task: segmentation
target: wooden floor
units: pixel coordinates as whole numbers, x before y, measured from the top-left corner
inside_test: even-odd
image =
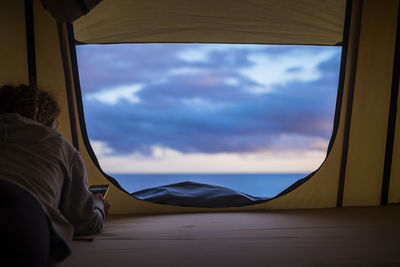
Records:
[[[273,211],[262,213],[217,213],[140,216],[116,216],[108,218],[102,233],[94,237],[94,241],[74,241],[73,253],[66,261],[54,266],[67,267],[91,266],[95,267],[108,266],[112,267],[125,266],[400,266],[400,205],[382,207],[352,208],[288,211]]]

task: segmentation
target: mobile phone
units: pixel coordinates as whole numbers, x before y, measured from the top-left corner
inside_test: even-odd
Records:
[[[109,189],[109,185],[107,184],[103,184],[105,185],[93,185],[89,187],[89,191],[93,193],[93,194],[100,193],[104,196],[102,197],[105,198],[107,194]]]

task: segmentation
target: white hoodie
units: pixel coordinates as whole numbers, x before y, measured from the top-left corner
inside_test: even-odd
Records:
[[[0,178],[17,185],[29,193],[38,200],[49,219],[54,233],[52,240],[52,256],[56,261],[61,260],[70,253],[73,235],[88,235],[98,233],[103,226],[104,216],[104,210],[103,203],[99,200],[94,198],[88,189],[88,183],[87,174],[79,152],[64,138],[60,132],[35,121],[13,113],[0,114]]]

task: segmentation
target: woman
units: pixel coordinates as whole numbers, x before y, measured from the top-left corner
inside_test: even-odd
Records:
[[[15,87],[7,85],[0,88],[0,210],[2,217],[0,221],[1,261],[13,263],[9,266],[42,266],[49,261],[56,262],[62,260],[70,254],[73,235],[87,235],[94,234],[100,231],[103,225],[105,215],[108,211],[110,204],[100,194],[92,195],[88,189],[87,174],[79,152],[56,130],[57,120],[60,110],[55,100],[46,92],[23,85]]]

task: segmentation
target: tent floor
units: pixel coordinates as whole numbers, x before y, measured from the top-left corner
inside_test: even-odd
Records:
[[[102,233],[94,237],[94,241],[74,241],[72,255],[65,261],[54,266],[60,267],[99,266],[270,266],[400,266],[400,205],[394,206],[286,211],[270,211],[263,213],[207,213],[136,216],[109,216]]]

